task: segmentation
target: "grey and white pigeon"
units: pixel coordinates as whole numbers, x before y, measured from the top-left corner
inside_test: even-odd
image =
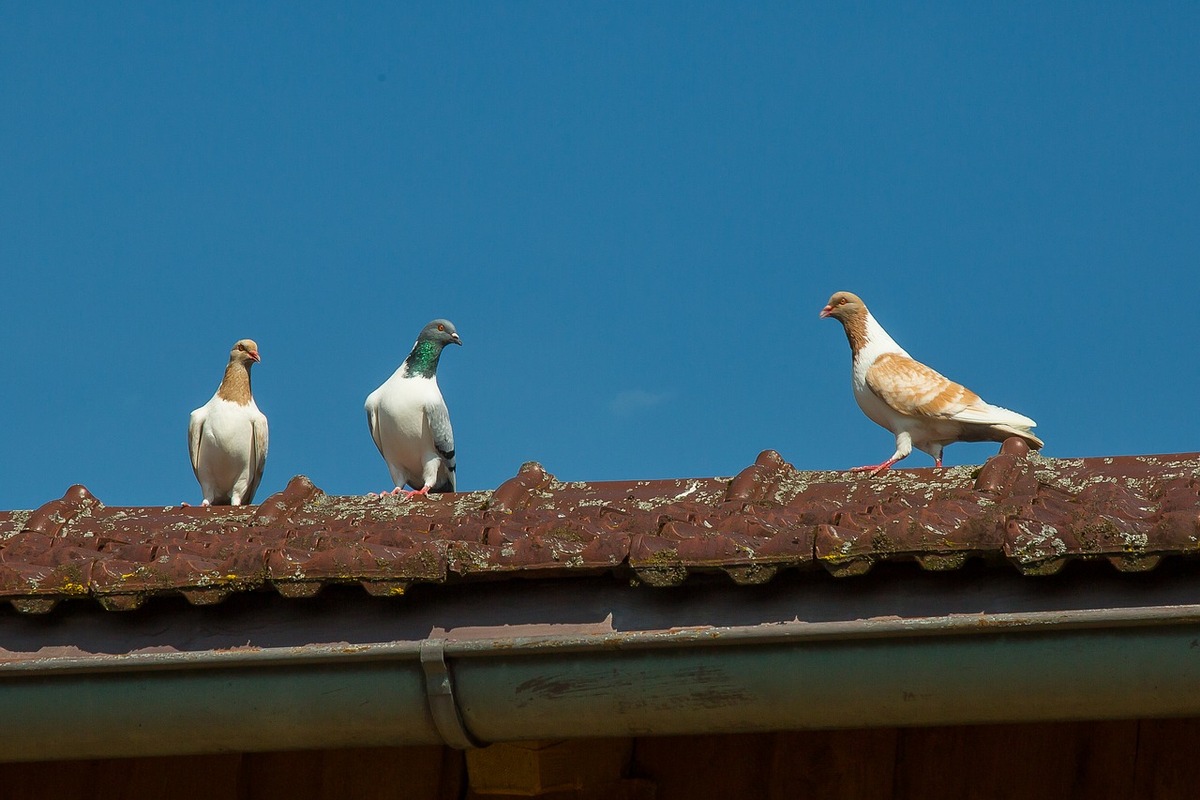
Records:
[[[242,505],[251,503],[262,478],[268,447],[268,425],[266,416],[258,409],[251,392],[250,367],[261,360],[257,344],[251,339],[242,339],[233,346],[221,384],[212,398],[205,405],[191,412],[189,427],[189,448],[192,466],[203,493],[203,505]]]
[[[1036,449],[1043,447],[1043,441],[1033,434],[1034,420],[1013,411],[986,403],[976,394],[910,357],[878,323],[858,296],[848,292],[836,292],[819,314],[820,318],[833,317],[842,323],[852,351],[852,379],[855,399],[867,417],[896,435],[896,452],[882,464],[857,467],[852,471],[866,471],[878,475],[909,455],[913,446],[934,457],[936,466],[941,468],[943,447],[957,441],[1003,441],[1010,437],[1019,437]]]
[[[448,410],[437,383],[436,372],[443,349],[448,344],[462,344],[454,325],[446,319],[435,319],[423,328],[408,356],[391,377],[367,397],[365,407],[371,435],[387,465],[395,487],[388,494],[422,495],[455,491],[455,448]],[[403,490],[406,484],[415,491]]]

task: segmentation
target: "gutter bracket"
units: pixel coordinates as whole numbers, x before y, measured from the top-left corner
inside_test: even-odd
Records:
[[[428,707],[439,734],[448,746],[462,751],[485,746],[471,734],[464,724],[455,694],[452,676],[446,663],[443,639],[423,639],[420,645],[420,660],[425,679]]]

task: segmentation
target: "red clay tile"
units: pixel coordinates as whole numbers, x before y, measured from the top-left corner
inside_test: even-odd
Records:
[[[874,479],[858,473],[800,471],[770,450],[735,477],[565,484],[532,462],[494,491],[421,498],[328,496],[302,476],[255,508],[106,508],[80,485],[32,512],[0,512],[0,597],[26,613],[46,613],[63,599],[91,597],[112,610],[131,609],[157,595],[178,594],[197,604],[217,603],[232,593],[271,587],[287,597],[309,597],[330,583],[357,583],[376,596],[400,596],[414,583],[611,573],[654,586],[675,586],[696,572],[722,573],[741,585],[770,581],[780,569],[822,569],[838,577],[865,574],[879,561],[914,560],[927,570],[957,569],[970,557],[1009,562],[1026,575],[1052,574],[1074,559],[1106,559],[1125,572],[1152,569],[1164,557],[1200,554],[1200,454],[1051,461],[1030,453],[1022,441],[1011,439],[980,468],[898,470]]]

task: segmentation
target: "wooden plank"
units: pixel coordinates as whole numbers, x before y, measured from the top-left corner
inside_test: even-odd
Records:
[[[0,800],[92,800],[95,793],[95,781],[96,761],[78,760],[62,762],[0,763]]]
[[[239,754],[156,757],[150,758],[99,760],[96,764],[94,775],[95,785],[91,797],[95,800],[143,800],[147,798],[170,798],[174,800],[237,800],[239,770],[241,758]]]
[[[773,800],[892,800],[895,760],[899,734],[897,729],[878,729],[790,732],[776,734],[774,745],[768,797]]]
[[[648,781],[635,779],[623,779],[607,786],[557,792],[537,795],[538,800],[657,800],[654,784]],[[468,789],[464,800],[528,800],[529,795],[517,794],[478,794]]]
[[[1108,800],[1123,800],[1132,796],[1138,739],[1138,725],[1136,720],[1068,723],[1072,728],[1082,732],[1075,739],[1074,751],[1067,756],[1074,759],[1076,766],[1069,792],[1062,796],[1084,800]]]
[[[1137,746],[1136,721],[1052,723],[902,729],[896,763],[895,800],[987,800],[1018,797],[1024,800],[1116,800],[1131,797]]]
[[[1200,719],[1065,723],[644,738],[634,741],[630,778],[593,786],[587,793],[568,792],[572,797],[670,800],[747,797],[803,800],[808,797],[895,800],[964,800],[1001,798],[1101,800],[1132,797],[1165,800],[1200,797]],[[441,746],[35,763],[0,764],[0,800],[129,800],[160,796],[180,800],[256,800],[283,796],[293,800],[331,800],[335,798],[450,800],[463,795],[463,755]],[[563,750],[553,760],[563,769],[581,768]],[[596,741],[577,742],[585,755]]]
[[[169,797],[173,800],[238,800],[238,771],[240,756],[236,754],[189,756],[0,764],[0,800],[142,800],[146,798]]]
[[[444,764],[443,755],[444,748],[439,746],[349,749],[326,751],[324,765],[321,800],[342,800],[349,797],[358,800],[440,800]]]
[[[312,751],[0,764],[0,800],[142,800],[161,797],[176,800],[272,800],[283,796],[291,800],[330,800],[351,797],[363,800],[458,800],[462,793],[464,767],[461,752],[436,747],[372,748],[329,751]]]
[[[443,800],[447,797],[457,798],[461,790],[461,754],[447,755],[444,747],[430,747],[366,748],[245,754],[243,763],[240,800],[272,800],[283,797],[293,800],[329,800],[347,798],[359,800]]]
[[[239,779],[239,800],[268,800],[276,797],[291,800],[320,800],[321,796],[324,760],[322,751],[292,751],[288,752],[265,752],[244,754]]]
[[[1146,800],[1192,800],[1200,796],[1200,720],[1193,719],[1140,720],[1134,792],[1131,796]]]
[[[465,753],[470,790],[477,795],[515,795],[531,797],[566,791],[588,790],[615,785],[628,771],[632,749],[632,739],[582,739],[576,740],[499,743]]]
[[[653,782],[656,787],[656,800],[727,800],[731,798],[756,798],[767,797],[774,747],[774,734],[740,734],[642,738],[635,741],[631,776]]]

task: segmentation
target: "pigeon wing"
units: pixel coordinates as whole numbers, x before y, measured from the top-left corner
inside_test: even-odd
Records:
[[[437,401],[428,404],[425,410],[435,448],[447,466],[453,484],[456,465],[454,439],[447,406],[442,399],[438,397]]]
[[[386,455],[384,454],[380,438],[378,419],[378,404],[375,398],[374,394],[368,398],[365,408],[370,433],[375,444],[381,456],[386,460]]]
[[[1010,426],[1021,429],[1025,432],[1037,424],[1031,419],[1018,413],[983,401],[977,394],[909,357],[893,353],[888,353],[880,356],[867,372],[867,386],[884,402],[894,410],[907,416],[946,419],[970,425],[993,425]]]
[[[198,471],[200,460],[200,454],[203,431],[207,416],[205,408],[199,408],[191,413],[188,432],[190,458],[194,473],[199,481]]]
[[[252,421],[252,431],[251,454],[252,474],[250,482],[242,501],[247,504],[251,503],[263,476],[268,447],[268,425],[265,416],[259,414]]]
[[[868,370],[866,377],[867,385],[874,394],[896,412],[910,417],[955,418],[970,409],[984,405],[978,395],[961,385],[946,378],[934,370],[907,356],[896,353],[886,353],[879,356]]]

